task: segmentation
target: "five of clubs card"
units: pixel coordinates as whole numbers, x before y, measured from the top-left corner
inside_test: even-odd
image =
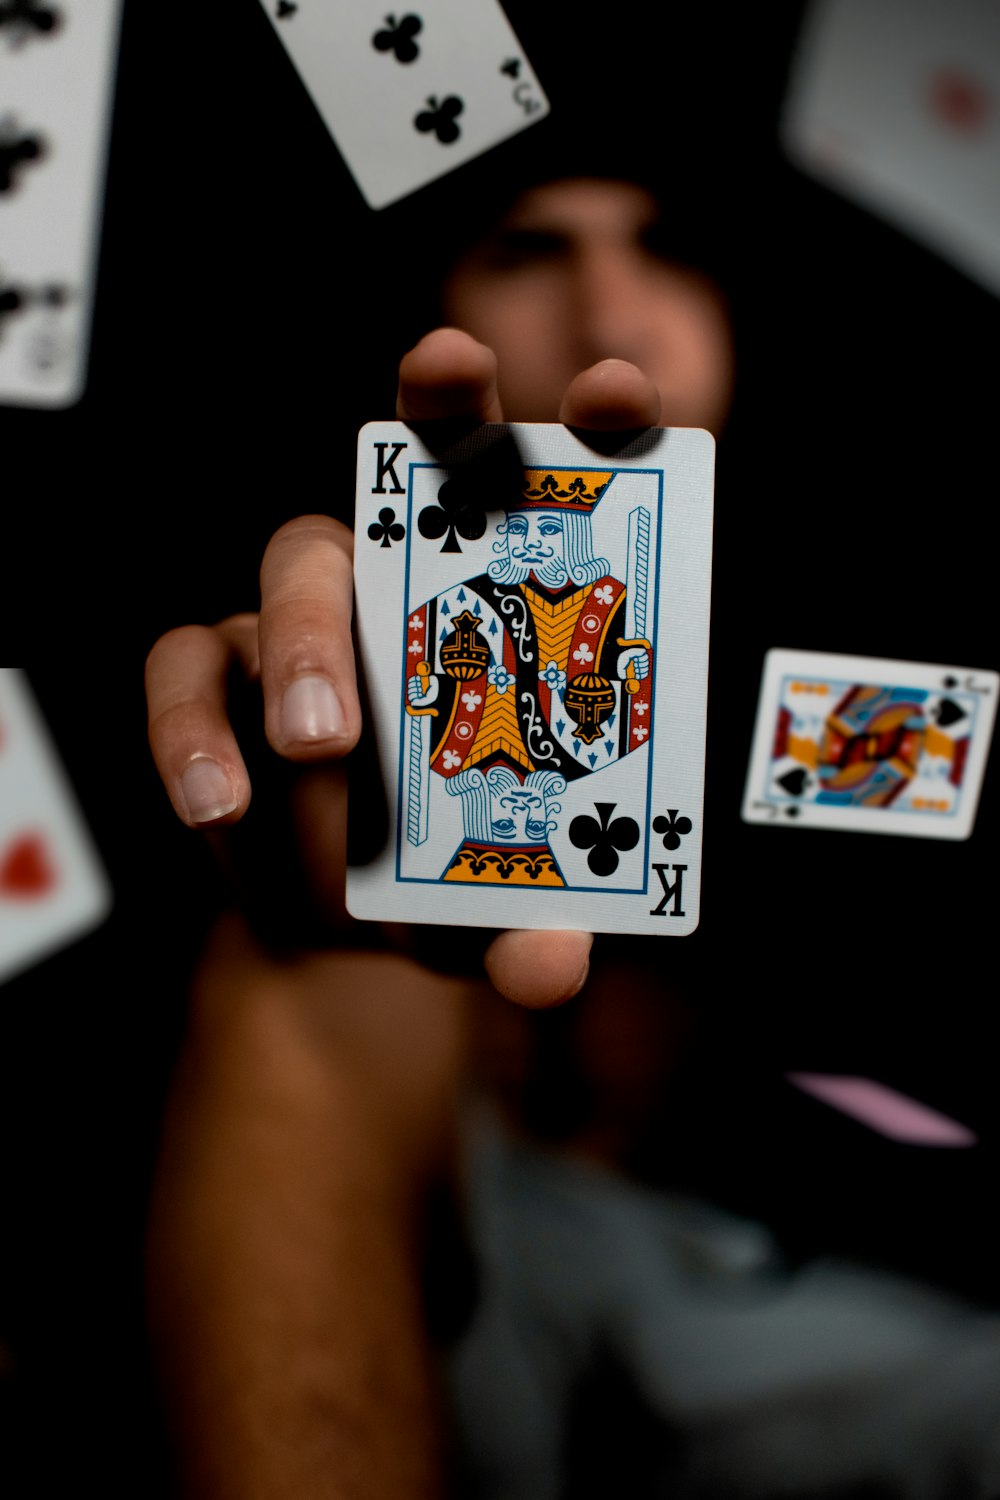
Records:
[[[370,208],[381,209],[478,156],[548,115],[548,100],[497,0],[420,0],[412,12],[337,0],[261,0],[276,32]]]
[[[389,837],[373,861],[348,868],[347,906],[356,918],[461,925],[685,935],[699,920],[715,441],[704,429],[653,429],[609,458],[594,452],[557,423],[484,427],[472,442],[480,449],[442,463],[404,423],[367,424],[359,435],[355,562],[358,632],[389,811]],[[375,813],[352,793],[351,818],[364,821]],[[508,463],[490,468],[490,456],[506,445]]]

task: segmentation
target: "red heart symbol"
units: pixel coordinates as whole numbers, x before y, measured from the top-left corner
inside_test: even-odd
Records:
[[[57,883],[57,873],[50,859],[45,841],[40,833],[28,833],[17,838],[8,846],[0,860],[0,895],[9,897],[35,899],[48,893]]]
[[[956,69],[941,69],[930,78],[930,100],[932,111],[942,123],[960,133],[973,136],[983,131],[988,124],[992,106],[990,91],[981,81]]]

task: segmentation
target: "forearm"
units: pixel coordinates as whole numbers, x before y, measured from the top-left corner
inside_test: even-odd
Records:
[[[363,1500],[441,1494],[440,1423],[433,1355],[426,1334],[420,1297],[418,1189],[447,1134],[455,997],[397,996],[418,1009],[426,1002],[441,1026],[440,1046],[413,1066],[426,1082],[392,1119],[380,1090],[391,1074],[332,1020],[272,975],[267,985],[233,996],[202,995],[169,1112],[150,1230],[151,1324],[168,1418],[174,1431],[183,1496],[199,1500]],[[392,959],[382,974],[373,955],[360,971],[346,955],[339,971],[335,958],[323,983],[384,986],[423,985]]]

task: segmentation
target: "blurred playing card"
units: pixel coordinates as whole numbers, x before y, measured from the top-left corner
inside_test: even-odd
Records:
[[[544,118],[550,106],[510,25],[497,0],[415,0],[414,10],[387,14],[381,5],[322,3],[318,0],[262,0],[272,24],[370,207],[380,209],[436,179]]]
[[[84,390],[103,201],[106,153],[117,59],[121,0],[0,0],[0,403],[56,407],[72,405]]]
[[[0,982],[64,947],[98,925],[110,913],[111,889],[66,775],[21,669],[0,668]]]
[[[936,664],[773,648],[766,653],[742,814],[746,821],[787,827],[836,829],[929,838],[964,839],[971,835],[992,737],[1000,678],[996,672]]]
[[[806,13],[791,72],[782,125],[783,146],[796,165],[919,240],[996,293],[1000,293],[1000,5],[983,0],[813,0]]]

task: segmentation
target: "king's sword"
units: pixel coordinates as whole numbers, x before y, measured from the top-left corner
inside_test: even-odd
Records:
[[[429,717],[436,716],[437,710],[432,707],[420,707],[406,703],[405,710],[410,719],[407,743],[406,790],[406,834],[408,842],[415,846],[422,844],[428,836],[429,786]],[[417,664],[416,673],[420,679],[422,690],[426,691],[430,668],[429,662],[422,661]]]
[[[646,625],[649,571],[649,543],[650,521],[648,510],[640,504],[628,516],[625,624],[626,636],[617,640],[621,648],[640,646],[651,652],[651,643],[646,637]],[[629,662],[626,670],[625,689],[628,694],[634,694],[641,685],[633,662]]]

